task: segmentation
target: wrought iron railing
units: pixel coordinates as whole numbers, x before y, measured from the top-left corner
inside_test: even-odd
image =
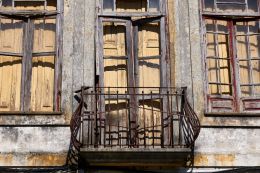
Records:
[[[190,105],[187,98],[186,88],[140,87],[111,87],[95,88],[84,87],[79,91],[80,101],[78,107],[74,113],[71,122],[71,133],[72,148],[74,148],[74,153],[78,153],[80,147],[93,148],[106,148],[104,147],[117,148],[193,148],[194,143],[200,131],[200,125],[198,117]],[[71,156],[72,159],[77,160],[76,156]]]

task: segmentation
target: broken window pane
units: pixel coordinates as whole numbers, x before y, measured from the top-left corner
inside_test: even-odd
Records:
[[[146,12],[147,10],[147,0],[127,0],[129,1],[121,0],[116,0],[116,6],[117,12]]]
[[[149,0],[149,12],[158,12],[160,8],[160,4],[159,0]]]
[[[57,1],[55,0],[18,0],[20,1],[14,0],[0,0],[0,3],[1,9],[6,10],[13,10],[11,9],[20,10],[28,11],[37,10],[44,10],[55,11],[57,8]]]
[[[108,11],[109,12],[114,11],[114,0],[103,0],[103,9],[104,11]]]
[[[45,2],[43,1],[36,1],[38,2],[34,1],[36,2],[30,1],[14,1],[14,8],[17,10],[44,10],[45,8]]]
[[[232,11],[232,12],[236,11],[238,12],[245,11],[246,7],[246,3],[245,0],[217,0],[216,3],[217,7],[217,11],[225,11],[223,12]]]
[[[214,1],[212,0],[204,0],[204,10],[209,11],[214,11]]]
[[[1,9],[5,10],[9,10],[12,9],[12,1],[10,0],[0,0],[1,8]]]
[[[204,11],[217,12],[242,12],[253,13],[258,12],[259,4],[257,0],[203,0],[203,5]]]
[[[258,8],[258,0],[248,0],[248,12],[258,12],[259,11]]]

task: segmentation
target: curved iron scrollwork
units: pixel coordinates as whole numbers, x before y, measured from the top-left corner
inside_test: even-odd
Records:
[[[116,148],[189,148],[193,151],[194,147],[194,143],[198,136],[200,131],[200,122],[195,112],[187,100],[186,88],[140,87],[105,87],[95,88],[84,87],[76,93],[80,93],[80,99],[79,104],[72,117],[71,122],[71,143],[68,161],[71,165],[77,165],[79,158],[80,147],[93,148],[105,147]]]

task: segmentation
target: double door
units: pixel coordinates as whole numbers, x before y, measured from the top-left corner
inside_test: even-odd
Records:
[[[161,92],[161,88],[167,86],[167,67],[166,54],[165,37],[164,18],[160,17],[135,19],[125,18],[111,18],[103,17],[99,19],[99,32],[98,39],[99,54],[98,65],[99,79],[99,84],[105,96],[101,100],[100,108],[101,112],[105,112],[104,117],[106,124],[105,130],[111,144],[119,140],[112,141],[119,138],[126,139],[129,135],[136,138],[136,131],[142,131],[143,139],[153,136],[153,140],[145,142],[159,145],[162,128],[162,120],[163,100],[159,96]],[[119,133],[115,134],[116,138],[111,137],[113,131],[124,132],[124,129],[130,129],[130,132],[122,133],[119,137]],[[134,141],[144,145],[144,140],[140,141]],[[126,141],[121,143],[128,143]]]

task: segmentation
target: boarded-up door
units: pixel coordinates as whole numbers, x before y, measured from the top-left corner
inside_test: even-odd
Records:
[[[101,60],[103,79],[101,76],[101,86],[105,87],[104,92],[109,96],[105,96],[104,102],[106,106],[104,111],[106,112],[105,118],[108,124],[106,128],[107,134],[114,135],[108,131],[117,131],[118,126],[127,128],[130,126],[129,121],[137,123],[130,128],[132,129],[137,128],[138,133],[142,135],[140,141],[136,141],[140,145],[160,145],[161,123],[163,102],[159,95],[160,94],[161,78],[161,44],[160,32],[161,28],[160,24],[160,20],[156,19],[155,20],[151,19],[147,20],[142,19],[138,19],[134,21],[126,20],[123,22],[119,22],[123,19],[110,19],[102,18],[103,36],[103,59]],[[110,94],[114,98],[109,98]],[[107,137],[111,139],[111,135]]]

